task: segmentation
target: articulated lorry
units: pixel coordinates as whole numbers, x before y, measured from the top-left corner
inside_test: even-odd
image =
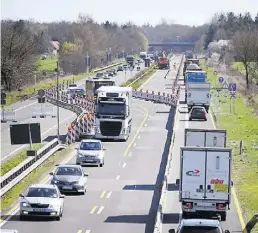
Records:
[[[131,111],[132,103],[132,87],[104,86],[97,90],[97,99],[95,129],[95,138],[100,139],[110,139],[126,141],[128,139],[131,132],[132,118],[132,109]]]
[[[181,202],[182,212],[183,218],[195,218],[200,215],[206,218],[211,217],[220,216],[222,221],[226,221],[227,211],[231,202],[231,187],[232,183],[231,179],[232,167],[232,149],[217,147],[181,147],[180,164],[180,179],[176,182],[179,183],[179,202]]]

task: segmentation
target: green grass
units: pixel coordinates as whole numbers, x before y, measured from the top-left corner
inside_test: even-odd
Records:
[[[42,60],[40,59],[37,61],[38,71],[42,72],[44,71],[48,73],[48,74],[53,73],[55,69],[57,64],[58,58],[57,56],[52,56],[52,59],[51,56],[47,56],[47,59],[46,60]]]
[[[14,103],[29,97],[39,90],[42,89],[47,89],[51,87],[52,86],[56,85],[56,80],[54,79],[49,79],[47,80],[32,86],[28,87],[27,87],[20,92],[16,91],[13,91],[9,93],[5,93],[7,94],[6,103],[7,106]],[[88,77],[93,75],[94,73],[92,72],[90,73],[83,73],[78,75],[74,75],[63,77],[65,78],[60,78],[60,83],[61,85],[64,81],[65,85],[67,81],[77,81]],[[107,70],[109,69],[104,69]]]
[[[232,110],[230,113],[230,99],[223,97],[214,97],[218,94],[213,92],[212,104],[217,120],[218,127],[227,130],[227,134],[228,146],[233,148],[233,178],[238,197],[244,214],[249,221],[253,215],[258,211],[258,168],[257,164],[258,156],[258,117],[254,115],[252,108],[246,105],[243,97],[239,93],[236,100],[232,100]],[[213,73],[213,69],[209,68],[204,70],[206,70],[212,87],[219,85],[217,80],[218,78]],[[239,144],[241,140],[243,140],[244,146],[244,160],[241,161],[239,153]],[[255,230],[251,232],[258,232],[258,225]]]
[[[9,209],[19,198],[19,194],[25,191],[31,184],[39,182],[43,179],[46,174],[54,169],[56,163],[60,162],[64,159],[64,155],[69,153],[73,150],[70,148],[63,150],[56,153],[50,157],[44,162],[36,169],[33,171],[25,178],[19,183],[1,197],[1,208],[0,210],[3,211]]]
[[[0,169],[0,176],[2,176],[6,174],[8,172],[14,168],[22,162],[27,159],[27,149],[23,151],[14,156],[10,159],[5,162],[2,163]],[[38,150],[43,146],[42,144],[32,145],[32,150]]]

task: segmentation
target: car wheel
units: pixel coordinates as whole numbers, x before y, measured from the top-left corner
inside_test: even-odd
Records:
[[[57,216],[56,217],[56,221],[60,221],[61,215]]]
[[[189,121],[192,121],[192,118],[189,118]]]
[[[226,215],[227,217],[226,212],[222,212],[220,215],[221,217],[221,221],[226,221]]]
[[[204,121],[207,121],[207,119],[204,119]]]
[[[19,217],[21,221],[26,220],[26,216],[22,215],[19,216]]]
[[[103,167],[104,163],[103,161],[101,164],[100,162],[100,167]]]

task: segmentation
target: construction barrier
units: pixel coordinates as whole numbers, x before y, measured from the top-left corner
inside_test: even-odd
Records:
[[[41,117],[39,118],[44,118],[48,116],[53,118],[57,116],[55,115],[54,111],[54,107],[50,106],[46,106],[42,104],[42,106],[38,106],[34,107],[34,109],[32,113],[32,118]]]

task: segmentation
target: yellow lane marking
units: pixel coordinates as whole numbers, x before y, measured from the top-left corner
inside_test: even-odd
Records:
[[[104,198],[106,191],[102,191],[101,196],[100,194],[100,198]]]
[[[82,230],[78,230],[77,233],[82,233],[84,231]]]
[[[237,197],[236,192],[234,187],[232,187],[232,194],[236,207],[237,212],[239,219],[242,229],[244,232],[245,233],[246,233],[245,224],[245,223],[242,212],[239,202]],[[215,129],[217,128],[212,115],[211,112],[209,112],[212,124]]]
[[[96,210],[98,207],[99,206],[94,205],[90,212],[90,214],[93,214]]]
[[[142,110],[143,108],[145,112],[145,116],[143,120],[138,128],[136,133],[135,134],[133,138],[130,142],[123,155],[125,157],[128,153],[130,149],[136,140],[141,130],[148,118],[149,114],[148,110],[145,108],[141,106],[142,108]]]

